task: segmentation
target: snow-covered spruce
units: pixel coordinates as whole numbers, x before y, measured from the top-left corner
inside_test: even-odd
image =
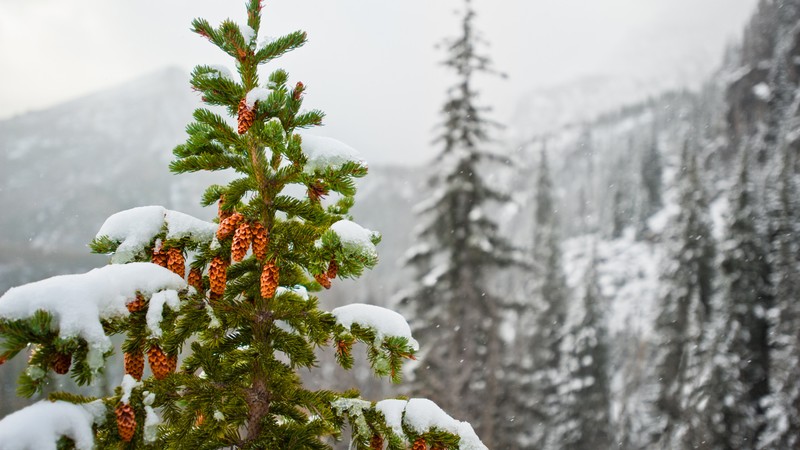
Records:
[[[111,258],[111,263],[126,263],[133,260],[161,234],[165,232],[165,238],[169,240],[178,240],[186,238],[195,243],[204,243],[209,242],[213,239],[218,225],[201,220],[180,212],[166,209],[162,206],[143,206],[121,211],[109,217],[104,223],[96,235],[96,239],[106,238],[119,244]]]
[[[91,426],[95,423],[100,423],[105,417],[105,407],[100,401],[84,404],[75,404],[63,401],[50,402],[46,401],[41,401],[30,406],[11,414],[0,420],[0,447],[4,450],[56,450],[58,441],[61,437],[66,436],[74,441],[76,450],[91,450],[94,446],[94,433]]]
[[[186,282],[179,276],[166,269],[152,263],[131,263],[122,265],[110,265],[81,274],[57,276],[10,289],[0,299],[0,319],[13,320],[24,320],[32,317],[38,311],[44,311],[52,315],[61,338],[65,339],[80,338],[86,341],[89,349],[88,362],[92,370],[103,366],[102,355],[112,347],[111,341],[104,331],[101,321],[130,315],[126,305],[136,297],[137,292],[147,296],[166,290],[178,291],[186,288]]]
[[[380,234],[362,227],[356,223],[348,220],[340,220],[331,225],[330,230],[337,235],[343,250],[347,253],[353,255],[366,255],[372,258],[377,258],[377,250],[375,245],[375,241],[380,239]]]

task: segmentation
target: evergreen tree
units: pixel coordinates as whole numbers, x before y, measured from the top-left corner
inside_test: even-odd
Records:
[[[662,207],[662,166],[656,131],[654,129],[651,143],[647,147],[642,159],[640,176],[642,185],[644,189],[644,198],[641,219],[644,222],[657,211]]]
[[[366,343],[368,359],[375,373],[399,381],[403,359],[413,358],[417,348],[403,317],[378,306],[351,304],[326,313],[311,292],[330,287],[334,279],[356,277],[376,263],[379,235],[348,220],[355,193],[354,178],[366,175],[367,167],[352,149],[333,139],[298,132],[322,124],[322,111],[302,111],[305,87],[301,81],[289,86],[287,72],[276,68],[263,83],[259,78],[258,67],[306,43],[306,34],[300,31],[257,44],[262,6],[258,0],[247,3],[247,25],[226,20],[217,28],[198,18],[192,29],[236,60],[238,80],[222,67],[197,66],[190,81],[206,104],[221,107],[239,123],[237,128],[209,109],[196,109],[186,143],[175,147],[171,171],[180,173],[228,169],[240,176],[225,186],[209,186],[202,199],[206,207],[218,203],[219,225],[155,206],[122,211],[107,219],[91,246],[95,252],[111,254],[111,264],[86,274],[56,277],[10,290],[0,300],[0,339],[2,360],[16,356],[31,343],[36,349],[20,379],[20,393],[31,396],[66,372],[84,386],[103,370],[104,358],[114,351],[108,335],[124,334],[125,376],[113,396],[98,399],[62,392],[0,421],[0,439],[23,448],[55,448],[54,441],[79,448],[241,448],[300,449],[329,448],[349,421],[355,448],[484,448],[469,425],[452,419],[426,399],[371,401],[359,399],[357,391],[339,392],[306,387],[298,373],[316,366],[315,348],[331,345],[339,363],[347,369],[353,365],[352,345]],[[305,196],[290,195],[284,190],[289,184],[305,186]],[[334,192],[340,199],[325,206],[321,199]],[[153,376],[143,377],[145,352]]]
[[[600,304],[604,302],[598,282],[596,259],[593,257],[586,274],[584,285],[585,291],[582,303],[582,316],[575,324],[571,325],[562,342],[562,352],[564,360],[562,366],[564,383],[558,389],[560,403],[564,405],[554,429],[552,448],[585,449],[604,449],[612,447],[613,441],[608,365],[609,361],[608,339]]]
[[[562,345],[568,296],[568,291],[561,259],[561,240],[552,183],[549,172],[546,153],[543,149],[537,181],[534,224],[533,260],[537,264],[538,272],[533,275],[534,283],[531,295],[534,307],[528,312],[532,316],[520,331],[527,341],[526,347],[530,349],[532,357],[532,374],[526,377],[519,396],[525,401],[528,411],[525,423],[535,423],[525,441],[533,448],[543,448],[551,438],[549,434],[557,421],[562,407],[558,389],[561,383]]]
[[[497,423],[509,420],[514,413],[497,404],[500,388],[498,381],[501,371],[501,344],[499,335],[503,298],[488,289],[489,277],[495,269],[517,263],[516,251],[498,232],[498,227],[491,217],[491,202],[505,202],[509,199],[489,185],[481,174],[498,157],[486,150],[491,123],[484,118],[485,108],[476,105],[477,92],[474,86],[474,76],[492,72],[489,59],[477,52],[481,39],[474,26],[475,13],[470,2],[466,0],[460,36],[446,42],[447,58],[443,64],[457,74],[456,84],[450,88],[442,112],[444,118],[437,141],[443,148],[434,161],[431,199],[417,208],[424,221],[418,239],[424,243],[412,249],[407,262],[417,268],[422,281],[403,298],[413,309],[415,333],[431,347],[421,355],[414,374],[413,392],[429,396],[450,410],[464,411],[481,435],[492,447],[503,448],[503,440],[512,437],[495,434]]]
[[[800,305],[797,300],[800,293],[800,273],[798,269],[798,252],[800,248],[797,238],[797,192],[791,147],[784,146],[780,175],[774,184],[768,188],[771,193],[769,208],[773,211],[771,225],[772,256],[770,260],[772,267],[771,280],[774,287],[774,305],[767,317],[771,326],[770,339],[771,351],[769,361],[769,398],[765,401],[766,407],[765,416],[766,428],[760,438],[759,449],[796,448],[800,445],[800,330]]]
[[[772,301],[770,281],[770,267],[767,260],[767,250],[763,235],[755,224],[757,215],[753,202],[753,190],[749,177],[747,152],[743,152],[739,178],[731,200],[732,215],[723,249],[724,254],[721,267],[726,277],[727,288],[725,295],[728,322],[726,329],[730,335],[728,342],[733,364],[732,371],[738,378],[738,382],[743,388],[742,399],[728,393],[733,400],[726,423],[728,438],[739,445],[753,448],[764,425],[762,403],[768,393],[769,351],[767,312],[771,309]]]
[[[679,196],[679,212],[669,227],[667,254],[661,282],[663,291],[655,327],[660,340],[657,356],[658,397],[655,405],[661,418],[653,437],[667,448],[676,448],[695,444],[698,433],[685,425],[691,423],[688,419],[696,413],[688,408],[694,393],[692,384],[701,370],[702,355],[697,352],[703,340],[703,331],[710,312],[713,291],[714,261],[715,252],[705,193],[699,177],[695,154],[690,152],[688,142],[684,147],[681,160],[682,165],[678,180]]]

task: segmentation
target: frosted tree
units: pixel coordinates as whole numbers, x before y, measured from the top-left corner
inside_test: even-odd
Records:
[[[654,126],[650,144],[646,148],[642,158],[640,170],[640,177],[644,195],[642,196],[637,233],[640,236],[645,235],[648,229],[647,220],[662,207],[663,203],[662,197],[663,185],[662,177],[663,173],[660,151],[658,145],[658,136]]]
[[[667,254],[661,282],[663,290],[655,326],[657,335],[660,339],[656,359],[656,371],[658,382],[658,393],[656,406],[660,419],[654,437],[669,449],[691,445],[697,437],[696,430],[686,426],[694,413],[689,406],[694,388],[692,384],[702,369],[701,356],[698,351],[703,340],[703,333],[712,305],[715,249],[711,230],[706,197],[698,173],[695,153],[691,152],[687,143],[682,151],[681,168],[678,180],[680,210],[669,226]]]
[[[613,432],[611,416],[610,388],[608,372],[609,357],[608,338],[602,313],[604,300],[600,291],[595,257],[593,257],[584,279],[584,291],[579,318],[575,323],[571,324],[562,342],[563,363],[562,368],[564,383],[558,387],[559,400],[562,406],[552,433],[550,448],[588,449],[598,449],[611,448],[613,443]]]
[[[82,386],[91,383],[103,369],[113,349],[111,335],[122,335],[125,374],[114,394],[100,399],[62,392],[0,420],[0,444],[4,449],[107,448],[234,448],[251,449],[330,448],[349,422],[352,435],[351,447],[376,449],[433,448],[485,449],[469,424],[453,419],[428,399],[370,401],[359,398],[356,391],[336,392],[304,385],[298,373],[316,366],[315,349],[328,346],[345,369],[353,365],[353,347],[358,341],[366,345],[368,359],[375,374],[399,381],[403,360],[413,359],[418,347],[404,318],[395,312],[371,305],[352,304],[328,312],[320,309],[314,291],[330,287],[337,279],[357,277],[376,264],[379,235],[352,222],[348,212],[354,201],[354,179],[367,174],[366,164],[351,147],[333,139],[299,131],[321,125],[323,112],[302,109],[306,88],[301,82],[290,84],[287,72],[275,68],[263,82],[258,68],[306,42],[306,33],[298,31],[275,39],[259,39],[262,4],[256,0],[248,1],[246,25],[224,20],[217,28],[198,18],[192,28],[233,59],[239,76],[220,66],[197,66],[190,82],[208,104],[234,121],[206,108],[196,109],[186,143],[175,147],[171,170],[176,173],[229,170],[239,177],[224,186],[210,186],[202,197],[204,206],[218,205],[218,223],[207,222],[154,205],[115,213],[104,223],[92,244],[94,252],[111,254],[111,264],[84,274],[56,277],[11,289],[0,298],[0,354],[5,361],[33,346],[28,366],[20,378],[20,394],[31,396],[68,374]],[[303,187],[304,194],[285,189],[291,185]]]
[[[531,354],[530,368],[526,367],[520,377],[523,381],[518,399],[526,405],[525,422],[536,424],[529,430],[530,434],[525,437],[528,446],[543,448],[562,407],[557,387],[563,382],[561,378],[562,350],[568,293],[561,257],[561,240],[556,205],[546,152],[542,149],[536,188],[534,226],[534,236],[532,256],[540,271],[534,274],[531,296],[533,304],[527,313],[527,319],[519,332]],[[523,361],[528,356],[522,356]]]
[[[457,74],[456,84],[449,89],[442,113],[444,118],[436,141],[443,147],[433,163],[434,174],[430,181],[432,192],[429,199],[416,207],[421,223],[417,246],[408,253],[408,264],[416,268],[421,282],[411,288],[404,298],[413,311],[415,334],[430,345],[429,350],[421,353],[413,375],[413,393],[429,396],[448,409],[463,411],[475,425],[479,433],[493,447],[502,448],[505,437],[495,433],[496,423],[508,420],[514,413],[497,404],[502,349],[499,333],[501,323],[503,299],[488,286],[493,270],[516,263],[515,249],[498,233],[498,227],[492,217],[492,202],[507,202],[507,197],[488,184],[482,173],[499,158],[487,150],[491,123],[483,117],[488,108],[476,106],[475,75],[492,72],[489,60],[480,54],[477,47],[483,42],[474,27],[475,12],[468,0],[463,14],[460,36],[445,42],[447,57],[443,64]]]

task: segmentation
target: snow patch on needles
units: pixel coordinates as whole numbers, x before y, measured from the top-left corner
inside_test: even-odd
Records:
[[[130,262],[152,242],[154,238],[166,228],[166,239],[177,239],[188,238],[197,243],[208,242],[213,238],[217,228],[216,224],[204,221],[183,213],[166,209],[162,206],[145,206],[125,210],[112,215],[104,222],[96,236],[96,240],[104,237],[120,243],[111,258],[111,262],[116,264]]]
[[[403,417],[403,422],[409,427],[417,433],[422,434],[432,428],[436,428],[460,436],[460,442],[459,449],[464,450],[489,450],[480,440],[469,423],[454,419],[445,412],[431,400],[420,398],[409,399],[405,409]]]
[[[356,223],[348,220],[340,220],[331,225],[330,229],[338,236],[344,250],[356,253],[366,253],[377,258],[377,250],[371,239],[375,236],[375,232],[362,227]]]
[[[245,97],[245,101],[248,109],[253,109],[256,102],[261,101],[266,101],[270,94],[270,90],[265,88],[257,87],[249,91]]]
[[[355,149],[335,139],[327,137],[313,135],[304,133],[300,133],[302,140],[301,149],[308,159],[304,169],[305,172],[311,174],[318,170],[322,171],[329,168],[334,170],[349,162],[354,162],[364,167],[367,167],[367,163]]]
[[[393,433],[400,437],[404,436],[404,432],[402,426],[403,413],[408,402],[407,400],[393,399],[387,399],[377,402],[375,405],[375,410],[383,414],[387,426],[392,429]]]
[[[233,82],[237,82],[236,81],[233,76],[231,71],[226,67],[222,65],[209,65],[208,67],[213,70],[217,72],[217,74],[207,74],[205,78],[222,78]]]
[[[124,404],[130,404],[130,397],[133,389],[141,385],[142,384],[128,374],[125,374],[120,385],[123,393],[121,397],[120,402]]]
[[[337,322],[349,330],[353,324],[357,324],[363,328],[370,328],[374,330],[376,334],[376,340],[381,341],[386,337],[401,337],[406,338],[409,344],[415,351],[419,349],[419,343],[412,337],[410,327],[404,317],[397,312],[381,307],[372,305],[356,303],[340,307],[333,310],[332,313],[336,318]]]
[[[148,308],[146,315],[146,323],[152,337],[158,338],[162,337],[162,330],[160,326],[162,319],[164,304],[174,311],[179,310],[180,302],[178,294],[175,290],[166,290],[153,294],[149,301]]]
[[[91,450],[94,446],[94,433],[92,429],[93,423],[98,422],[104,417],[105,408],[98,408],[95,402],[83,405],[74,404],[63,401],[50,402],[46,401],[41,401],[30,406],[11,414],[0,420],[0,446],[4,450],[56,450],[56,443],[62,436],[66,436],[74,441],[76,450]]]
[[[125,317],[130,314],[126,306],[128,299],[134,298],[138,292],[147,296],[166,289],[179,290],[187,287],[185,280],[167,269],[151,263],[131,263],[118,265],[109,265],[81,274],[57,276],[9,289],[0,299],[0,318],[10,320],[23,320],[32,317],[39,309],[50,313],[58,328],[60,337],[64,339],[83,338],[89,346],[89,365],[95,370],[103,365],[102,354],[111,349],[112,345],[102,326],[101,321],[119,317]]]

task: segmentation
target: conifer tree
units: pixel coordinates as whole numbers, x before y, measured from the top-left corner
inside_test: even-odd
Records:
[[[738,379],[737,383],[743,387],[742,398],[735,398],[734,390],[728,394],[733,400],[729,410],[730,417],[726,421],[726,433],[732,441],[753,448],[764,425],[762,403],[769,390],[769,346],[767,313],[772,307],[770,275],[766,244],[756,224],[757,213],[753,201],[753,189],[749,177],[748,158],[745,150],[742,158],[739,177],[731,202],[733,214],[727,232],[727,239],[723,246],[722,268],[727,286],[725,294],[728,324],[725,329],[730,335],[728,339],[730,356],[734,365],[730,370]]]
[[[534,448],[544,448],[562,407],[557,388],[562,382],[560,370],[562,363],[561,355],[568,296],[568,291],[561,259],[561,240],[552,183],[546,153],[543,148],[537,181],[534,226],[533,259],[538,265],[540,272],[535,274],[531,296],[534,303],[530,313],[534,315],[526,328],[519,331],[525,338],[532,355],[532,374],[526,377],[520,397],[526,401],[530,417],[525,421],[536,424],[527,438]]]
[[[697,168],[696,157],[690,150],[688,143],[684,145],[681,161],[681,171],[678,178],[679,198],[679,212],[669,227],[668,242],[673,243],[668,249],[661,282],[663,291],[655,326],[660,340],[658,347],[656,370],[658,382],[658,396],[655,405],[660,418],[653,437],[668,449],[693,445],[698,433],[685,425],[693,423],[688,418],[694,414],[689,405],[694,393],[692,384],[702,369],[702,356],[697,352],[704,339],[703,332],[712,308],[712,302],[715,252],[706,198]]]
[[[399,381],[402,361],[413,357],[418,347],[401,315],[377,306],[355,304],[323,312],[312,292],[329,287],[340,278],[354,278],[376,264],[379,235],[348,220],[355,192],[354,179],[367,174],[367,166],[351,148],[333,139],[299,132],[322,123],[323,112],[302,110],[306,87],[300,82],[290,84],[287,72],[275,68],[265,81],[260,79],[259,67],[306,43],[306,34],[299,31],[257,43],[261,22],[261,1],[248,1],[246,25],[227,20],[216,28],[201,18],[192,23],[193,30],[234,59],[239,77],[220,67],[197,66],[190,80],[205,102],[235,119],[235,124],[208,108],[196,109],[186,143],[175,147],[171,171],[178,173],[232,169],[239,177],[225,186],[209,186],[201,200],[205,206],[217,205],[219,223],[210,223],[156,206],[137,208],[112,215],[91,244],[93,251],[111,255],[111,264],[86,274],[57,277],[11,289],[0,300],[0,357],[4,360],[20,354],[30,343],[36,347],[20,380],[20,393],[30,396],[68,372],[82,386],[97,376],[113,348],[109,336],[123,334],[124,378],[114,394],[100,399],[63,392],[0,420],[0,439],[23,448],[75,447],[80,448],[239,448],[300,449],[329,448],[349,422],[354,448],[436,448],[485,449],[468,424],[454,420],[426,399],[369,401],[360,399],[356,391],[337,392],[305,386],[298,373],[316,366],[315,348],[330,346],[341,366],[352,367],[354,343],[363,342],[374,373]],[[284,189],[291,184],[304,187],[305,195],[291,195]],[[145,373],[145,354],[150,370]]]
[[[797,301],[800,290],[800,274],[798,270],[798,251],[800,247],[797,238],[797,193],[791,146],[784,146],[780,173],[774,185],[769,186],[769,209],[773,212],[770,229],[771,249],[772,283],[774,287],[774,307],[767,317],[771,326],[770,339],[771,351],[769,361],[769,396],[765,402],[766,406],[765,416],[766,428],[760,437],[759,449],[782,448],[796,448],[800,443],[800,331],[800,305]]]
[[[641,208],[639,212],[639,224],[637,233],[640,237],[645,234],[647,230],[647,220],[657,211],[663,206],[662,195],[663,186],[662,175],[663,171],[657,136],[654,124],[654,128],[651,143],[647,147],[641,161],[640,175],[641,183],[644,193],[641,203]]]
[[[593,257],[585,277],[580,320],[570,326],[562,342],[563,363],[562,367],[564,383],[559,387],[558,392],[562,409],[559,413],[553,436],[552,448],[587,449],[600,449],[611,448],[613,443],[609,378],[608,374],[609,364],[608,338],[601,312],[603,300],[598,281],[596,259]]]
[[[497,422],[507,421],[514,413],[498,405],[501,356],[501,344],[499,336],[503,299],[488,287],[492,270],[517,263],[514,248],[500,234],[491,214],[492,203],[509,201],[507,197],[490,185],[482,174],[490,164],[498,162],[498,157],[488,150],[490,122],[483,115],[489,109],[475,105],[478,94],[474,86],[476,74],[493,73],[488,58],[478,52],[482,40],[474,27],[475,12],[470,2],[466,1],[459,36],[444,42],[448,57],[443,64],[457,75],[456,83],[449,90],[442,111],[444,118],[436,141],[443,147],[433,163],[434,174],[430,180],[431,198],[416,208],[422,223],[417,239],[422,242],[409,253],[407,263],[417,269],[422,282],[412,287],[403,299],[413,310],[415,334],[431,346],[422,354],[414,372],[413,392],[431,397],[447,409],[463,411],[475,425],[480,435],[494,448],[503,448],[506,437],[495,433]]]

